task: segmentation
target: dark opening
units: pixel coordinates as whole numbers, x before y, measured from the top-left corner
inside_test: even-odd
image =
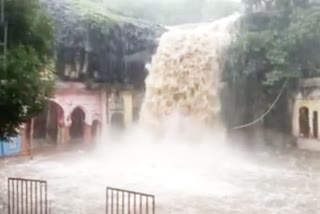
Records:
[[[299,113],[299,123],[300,135],[303,137],[309,137],[310,130],[309,121],[309,109],[305,107],[301,107],[303,108],[300,108]]]
[[[122,113],[114,113],[111,118],[111,123],[112,127],[119,129],[123,129],[124,127],[124,117]]]
[[[70,129],[70,135],[72,139],[82,139],[84,136],[84,131],[85,115],[84,111],[80,108],[75,108],[71,115],[71,121],[72,121]]]
[[[318,115],[317,111],[314,111],[313,114],[313,136],[314,138],[318,138]]]
[[[33,137],[36,139],[46,138],[47,132],[47,126],[43,125],[46,124],[47,124],[48,118],[47,120],[48,111],[48,107],[46,107],[43,112],[40,113],[34,120],[34,130]]]
[[[48,143],[49,142],[55,142],[57,141],[58,131],[59,118],[63,117],[63,111],[61,107],[57,104],[55,102],[49,101],[43,112],[41,113],[34,119],[34,123],[33,128],[34,132],[33,137],[36,139],[46,139]]]

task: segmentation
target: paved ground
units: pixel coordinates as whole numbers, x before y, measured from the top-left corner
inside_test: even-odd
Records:
[[[64,153],[38,156],[32,161],[21,162],[17,163],[12,160],[0,161],[0,204],[6,204],[6,180],[8,176],[43,179],[47,180],[49,184],[49,193],[51,210],[51,214],[96,214],[105,212],[105,187],[110,186],[156,194],[156,213],[203,214],[209,213],[264,214],[281,214],[285,213],[296,214],[313,214],[320,213],[320,154],[295,150],[264,152],[236,152],[231,149],[213,150],[210,146],[154,145],[134,145],[122,144],[120,145],[113,145],[88,152],[81,150],[75,150]]]

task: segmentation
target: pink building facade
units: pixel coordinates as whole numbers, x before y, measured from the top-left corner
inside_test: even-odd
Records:
[[[31,142],[32,140],[32,149],[36,149],[41,146],[46,145],[65,145],[73,143],[92,144],[99,135],[107,122],[107,99],[106,90],[104,90],[100,87],[93,89],[88,89],[84,83],[72,82],[65,83],[57,82],[54,95],[49,101],[47,106],[44,111],[31,121],[24,126],[21,133],[22,135],[22,153],[26,153],[30,152]]]
[[[103,90],[99,89],[90,90],[86,89],[84,85],[80,83],[68,83],[68,85],[63,87],[57,87],[54,98],[51,101],[58,105],[61,112],[59,115],[59,125],[60,133],[58,130],[58,143],[62,144],[66,143],[70,141],[72,137],[70,132],[74,131],[80,133],[74,133],[75,137],[82,139],[87,143],[92,143],[93,137],[93,133],[97,135],[101,127],[103,115],[107,113],[103,110],[103,105],[107,104],[102,100],[104,95]],[[81,120],[76,128],[73,128],[73,121],[77,120]]]
[[[131,125],[134,119],[138,117],[138,114],[141,103],[141,93],[131,89],[116,89],[113,87],[106,88],[98,85],[94,88],[88,88],[85,84],[77,82],[57,82],[54,95],[49,101],[47,106],[44,111],[26,125],[22,130],[22,134],[23,142],[22,141],[23,152],[30,151],[31,140],[35,146],[51,144],[54,145],[64,145],[76,143],[93,144],[97,138],[108,126],[113,124],[120,127],[127,127]]]

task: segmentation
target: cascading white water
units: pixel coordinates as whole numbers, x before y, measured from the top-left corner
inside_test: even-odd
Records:
[[[219,87],[221,72],[223,68],[225,56],[225,52],[232,39],[236,24],[241,15],[237,14],[211,23],[202,24],[197,27],[190,25],[169,28],[170,30],[161,37],[158,49],[151,62],[147,67],[149,71],[146,81],[146,92],[144,101],[141,112],[141,122],[152,127],[159,127],[173,115],[178,115],[188,118],[194,123],[209,126],[213,125],[220,127],[221,123],[219,118],[220,110]]]

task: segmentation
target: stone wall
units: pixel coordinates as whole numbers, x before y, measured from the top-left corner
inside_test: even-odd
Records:
[[[319,116],[320,110],[320,78],[312,78],[308,79],[304,79],[299,81],[299,89],[296,95],[293,103],[292,126],[292,132],[293,136],[297,138],[297,143],[300,148],[307,149],[315,150],[315,148],[320,148],[320,120]],[[302,113],[303,109],[306,113],[303,116]],[[304,134],[305,130],[307,130],[308,134]],[[301,126],[306,126],[306,129]]]

